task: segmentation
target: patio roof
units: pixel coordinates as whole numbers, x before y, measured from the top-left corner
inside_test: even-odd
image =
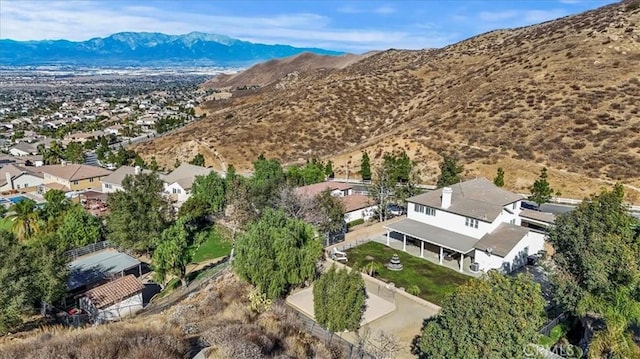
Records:
[[[404,219],[404,220],[390,224],[383,228],[400,233],[456,252],[465,254],[474,249],[474,246],[478,239],[460,234],[410,219]]]
[[[480,250],[485,251],[489,248],[491,248],[492,253],[501,257],[507,256],[520,241],[529,233],[529,229],[527,228],[507,223],[501,223],[494,231],[485,235],[475,244],[475,248]]]
[[[122,273],[121,272],[135,267],[139,265],[140,261],[124,253],[113,250],[102,250],[79,258],[73,261],[69,265],[69,275],[67,279],[67,289],[72,290],[107,279],[110,275]]]

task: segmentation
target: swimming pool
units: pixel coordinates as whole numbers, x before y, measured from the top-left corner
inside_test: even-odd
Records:
[[[17,203],[26,198],[27,197],[21,196],[14,196],[16,197],[4,198],[0,198],[0,204],[6,204],[10,203],[14,204]]]

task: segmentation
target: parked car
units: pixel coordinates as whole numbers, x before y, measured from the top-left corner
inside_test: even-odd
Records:
[[[391,216],[398,216],[406,214],[406,209],[402,206],[395,204],[388,204],[387,207],[387,214]]]
[[[522,209],[526,209],[538,211],[539,209],[536,203],[524,201],[521,201],[521,207]]]

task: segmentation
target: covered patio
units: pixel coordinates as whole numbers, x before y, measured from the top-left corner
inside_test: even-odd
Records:
[[[409,219],[404,220],[390,224],[384,227],[386,230],[386,245],[392,247],[411,253],[421,258],[425,258],[460,271],[467,274],[476,274],[471,272],[469,267],[472,261],[472,257],[468,254],[474,250],[474,246],[478,239],[442,229],[413,220]]]

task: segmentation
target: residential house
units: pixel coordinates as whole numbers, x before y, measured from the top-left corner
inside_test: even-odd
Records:
[[[164,192],[170,196],[172,200],[181,203],[187,200],[190,196],[193,183],[197,176],[205,176],[211,173],[214,169],[189,164],[187,163],[183,163],[169,174],[160,177],[165,183],[164,188]],[[225,175],[220,172],[221,177]]]
[[[361,219],[367,222],[374,215],[377,205],[373,199],[365,195],[359,194],[354,194],[352,195],[340,197],[345,209],[345,221],[348,223]]]
[[[103,284],[115,278],[122,277],[129,274],[134,274],[141,275],[142,270],[140,261],[124,253],[111,249],[102,249],[82,256],[75,259],[68,264],[69,272],[66,283],[67,293],[71,295],[78,295]],[[81,250],[91,251],[91,246],[87,246],[79,249],[82,254],[87,253]]]
[[[34,191],[41,185],[43,184],[43,176],[41,172],[34,167],[27,166],[23,166],[16,164],[8,164],[0,168],[0,192],[5,192],[13,190]]]
[[[307,197],[308,198],[312,198],[324,191],[329,190],[332,196],[336,196],[341,197],[348,196],[353,194],[353,190],[351,185],[345,183],[337,182],[333,182],[327,181],[295,188],[295,193],[299,196]]]
[[[393,238],[402,240],[405,251],[407,242],[420,247],[420,255],[436,254],[441,265],[444,260],[457,260],[461,272],[466,259],[469,263],[469,270],[473,272],[495,269],[505,272],[510,272],[526,264],[528,256],[543,250],[545,242],[545,228],[550,225],[553,219],[549,216],[535,216],[520,208],[522,197],[498,187],[485,178],[479,178],[408,198],[407,218],[386,226],[387,232],[387,244]]]
[[[65,146],[72,142],[84,143],[90,140],[94,140],[104,135],[104,131],[94,131],[89,133],[83,132],[74,133],[65,135],[62,142]]]
[[[122,191],[123,189],[122,183],[127,175],[136,175],[142,173],[151,173],[152,171],[148,170],[144,170],[138,166],[134,167],[128,166],[121,166],[113,172],[107,176],[102,178],[101,181],[102,193],[112,193],[118,191]]]
[[[63,164],[40,166],[40,170],[43,174],[44,181],[43,186],[49,189],[59,189],[65,191],[75,191],[101,187],[100,180],[113,172],[100,167],[82,164],[70,164],[63,161]]]
[[[37,147],[33,144],[32,144],[25,142],[20,142],[15,145],[9,149],[9,153],[14,156],[23,156],[34,155],[38,153],[38,151]]]
[[[79,305],[81,309],[91,314],[96,322],[114,321],[135,313],[143,308],[143,299],[142,292],[144,287],[140,280],[133,275],[127,275],[87,291],[80,299]]]

